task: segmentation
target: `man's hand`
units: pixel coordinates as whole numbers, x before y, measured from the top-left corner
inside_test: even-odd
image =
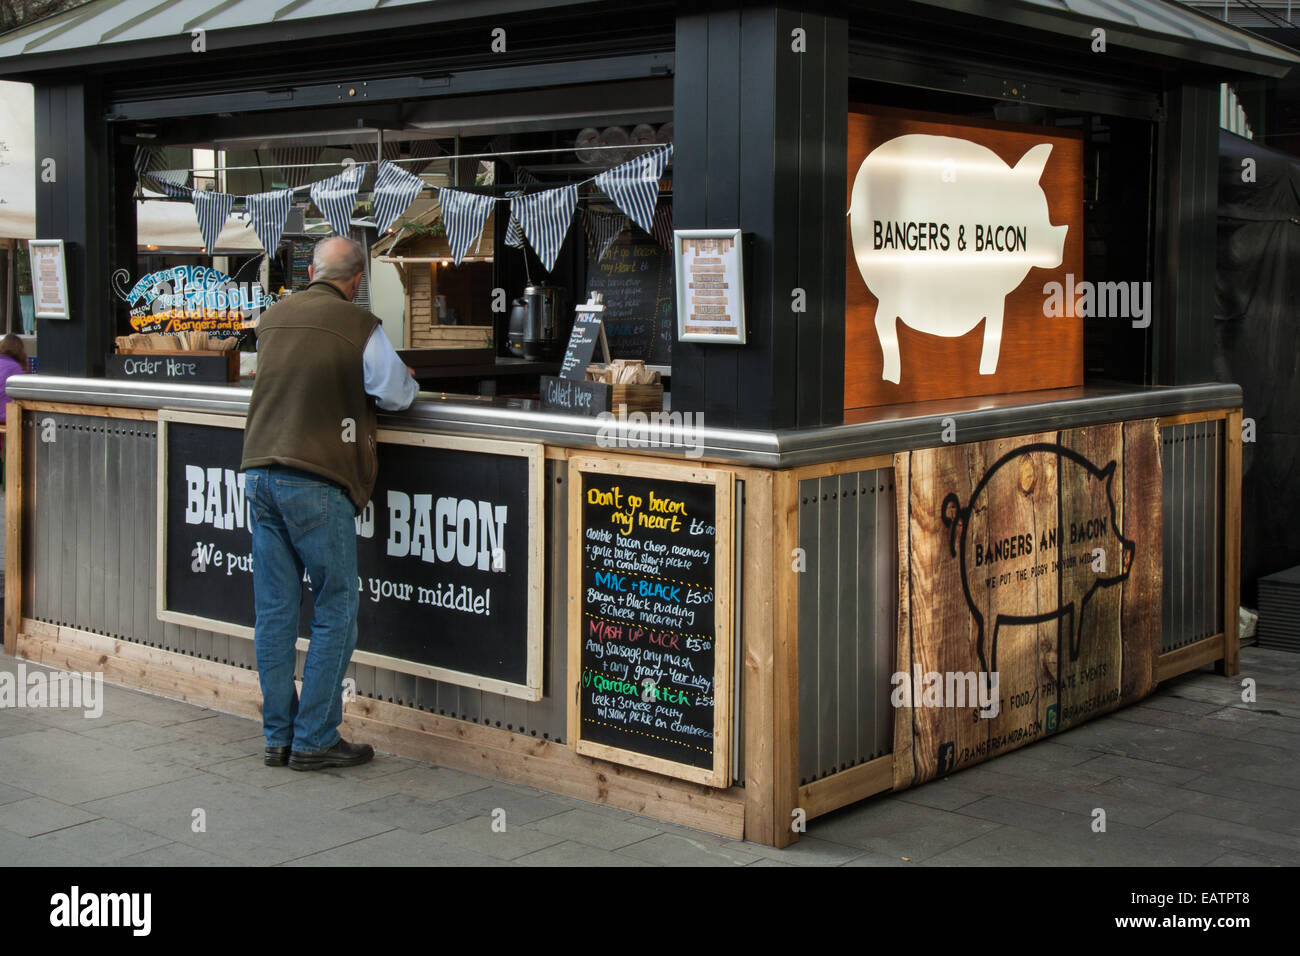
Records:
[[[416,378],[415,373],[413,368],[407,365],[407,370],[409,374],[412,378]]]

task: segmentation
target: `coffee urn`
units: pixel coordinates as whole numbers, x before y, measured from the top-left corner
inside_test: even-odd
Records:
[[[523,343],[524,358],[531,360],[552,360],[557,356],[559,345],[559,291],[556,287],[543,284],[528,284],[524,290],[525,313]]]

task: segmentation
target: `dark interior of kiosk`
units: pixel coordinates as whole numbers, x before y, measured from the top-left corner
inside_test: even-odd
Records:
[[[368,127],[364,111],[330,108],[294,111],[291,122],[302,134],[240,136],[234,128],[272,129],[284,113],[186,119],[178,127],[190,134],[209,125],[223,135],[200,141],[176,141],[166,122],[136,124],[124,141],[154,147],[153,168],[186,165],[192,148],[223,149],[227,167],[264,167],[227,173],[225,190],[239,194],[305,184],[335,173],[344,157],[374,163],[381,134],[387,160],[429,156],[428,163],[402,163],[404,169],[425,174],[430,185],[461,185],[502,197],[514,187],[536,188],[585,181],[613,163],[596,154],[580,159],[573,147],[580,131],[588,127],[671,129],[673,82],[665,78],[502,96],[464,97],[454,103],[433,100],[403,104],[404,129]],[[847,101],[983,120],[1062,128],[1082,134],[1084,145],[1085,276],[1093,281],[1154,279],[1157,131],[1152,120],[1109,115],[1086,109],[1069,110],[889,82],[852,79]],[[531,250],[507,247],[508,202],[495,204],[492,250],[458,265],[434,261],[440,295],[446,295],[444,320],[493,325],[493,347],[498,360],[506,358],[509,311],[493,312],[489,304],[496,288],[512,303],[527,283],[543,281],[560,289],[560,351],[571,327],[573,306],[591,292],[596,266],[580,217],[587,212],[613,208],[590,182],[581,190],[579,209],[549,275]],[[1085,383],[1141,385],[1154,382],[1150,338],[1127,323],[1090,317],[1085,324]],[[640,339],[610,335],[615,358],[641,358],[670,372],[675,302],[670,297],[657,303],[662,326],[657,350]],[[294,248],[330,232],[285,236],[269,264],[269,290],[303,288],[305,266],[294,269]],[[207,257],[141,249],[136,267],[143,272],[181,263],[211,264]],[[437,391],[530,396],[534,393],[492,388],[468,378],[424,384]],[[230,274],[256,272],[261,255],[231,256]],[[654,242],[630,221],[620,241]],[[672,205],[670,164],[660,202]],[[661,249],[662,261],[671,288],[671,250]],[[354,234],[372,243],[382,239],[371,228],[369,236]],[[457,162],[446,156],[489,154]],[[366,201],[373,166],[359,198]],[[652,312],[656,304],[638,303],[640,312]],[[297,170],[276,165],[316,163]]]

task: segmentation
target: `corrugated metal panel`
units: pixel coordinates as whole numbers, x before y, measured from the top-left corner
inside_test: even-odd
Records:
[[[210,660],[256,670],[253,641],[160,621],[156,618],[156,518],[155,507],[157,432],[155,424],[84,416],[28,412],[23,427],[30,522],[24,530],[32,584],[26,599],[29,614],[34,618]],[[348,672],[357,683],[357,693],[539,738],[563,741],[567,725],[566,706],[555,690],[565,684],[567,602],[550,596],[567,594],[567,464],[545,462],[546,553],[544,625],[544,698],[532,703],[354,663]],[[52,421],[54,442],[41,442],[41,421]],[[296,673],[301,676],[304,654],[299,652]]]
[[[892,750],[893,713],[888,701],[889,675],[893,672],[897,594],[897,562],[892,468],[803,481],[799,485],[798,542],[807,564],[798,576],[799,774],[802,784],[887,754]]]
[[[1161,652],[1170,651],[1223,631],[1222,552],[1223,518],[1223,434],[1220,420],[1165,427],[1161,431],[1163,474],[1163,575]]]

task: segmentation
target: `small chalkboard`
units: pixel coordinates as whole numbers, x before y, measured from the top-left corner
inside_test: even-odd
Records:
[[[613,358],[638,359],[650,365],[670,365],[676,335],[674,266],[672,253],[647,234],[633,227],[612,244],[600,261],[589,256],[586,288],[603,293],[605,304],[604,325]]]
[[[541,404],[543,408],[594,416],[610,410],[611,386],[603,383],[577,380],[546,375],[540,377],[539,387]]]
[[[577,752],[717,787],[729,786],[732,697],[732,472],[616,459],[570,458],[570,580],[580,585],[570,622],[569,677],[577,686],[570,697],[569,734]]]
[[[605,340],[602,319],[603,305],[589,302],[577,307],[574,324],[562,362],[559,377],[573,381],[584,381],[587,366],[592,363],[597,343],[601,345],[605,364],[609,362],[609,347]]]
[[[106,358],[105,377],[113,379],[202,383],[223,383],[239,380],[238,352],[233,351],[216,354],[197,354],[187,351],[178,350],[167,355],[111,353]]]
[[[542,470],[540,445],[379,430],[379,477],[371,500],[355,520],[360,602],[355,662],[528,700],[540,700],[542,689]],[[245,497],[246,474],[241,473],[243,418],[165,411],[159,412],[158,619],[251,638],[254,622],[250,504]],[[309,636],[312,611],[310,581],[303,581],[298,634]]]

